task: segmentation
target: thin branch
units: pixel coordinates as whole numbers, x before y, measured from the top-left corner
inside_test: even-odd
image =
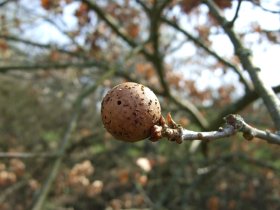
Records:
[[[255,137],[265,140],[269,143],[275,144],[279,144],[280,146],[280,135],[276,134],[273,133],[267,130],[268,131],[265,131],[255,128],[248,124],[244,121],[242,121],[242,127],[239,129],[241,133],[242,131],[243,133],[244,138],[248,140],[252,140]]]
[[[137,3],[140,4],[140,5],[149,17],[150,13],[151,15],[151,9],[141,0],[136,0]]]
[[[103,10],[97,4],[92,1],[88,0],[80,0],[89,6],[89,8],[93,10],[98,16],[101,19],[120,37],[131,47],[134,48],[136,48],[140,46],[140,44],[131,39],[125,30],[111,15],[107,14],[105,14]],[[143,46],[141,46],[138,51],[145,55],[146,58],[151,59],[151,55],[145,50]]]
[[[208,6],[210,11],[220,24],[230,39],[235,49],[235,53],[239,58],[244,69],[247,70],[255,87],[256,90],[263,100],[270,115],[278,131],[280,131],[280,100],[274,92],[271,87],[262,80],[262,76],[260,74],[260,68],[254,66],[251,60],[251,51],[245,48],[237,34],[231,29],[233,28],[228,27],[228,22],[222,15],[217,5],[211,0],[202,0]]]
[[[64,137],[61,142],[60,148],[59,148],[58,152],[58,156],[54,163],[48,178],[45,183],[37,199],[32,208],[32,210],[41,210],[54,181],[59,171],[62,161],[64,155],[67,147],[70,142],[70,138],[76,127],[79,115],[83,100],[86,97],[90,94],[94,92],[104,80],[110,77],[111,77],[114,72],[113,68],[111,70],[107,72],[102,76],[100,78],[96,83],[87,89],[80,95],[77,98],[73,106],[75,110],[74,111],[71,119],[69,122],[68,127],[65,132]]]
[[[248,91],[243,97],[236,101],[228,105],[223,109],[219,112],[219,113],[215,118],[215,119],[210,122],[208,130],[212,130],[217,128],[217,127],[223,123],[223,117],[228,115],[231,113],[236,113],[243,109],[254,101],[258,99],[260,97],[256,91]],[[273,91],[276,93],[280,93],[280,85],[275,87],[274,86]]]
[[[204,117],[196,107],[195,105],[190,102],[191,101],[186,100],[183,102],[179,99],[171,94],[171,92],[169,86],[165,77],[164,60],[164,55],[161,53],[160,48],[160,35],[159,31],[161,22],[161,15],[163,8],[158,9],[155,4],[152,11],[151,12],[150,22],[151,20],[150,27],[150,39],[153,45],[154,51],[151,62],[152,62],[158,74],[160,81],[165,93],[170,100],[177,105],[182,109],[185,111],[189,112],[192,117],[193,118],[195,123],[196,123],[203,129],[205,129],[208,125],[208,123]]]
[[[201,132],[197,132],[185,129],[182,130],[182,134],[181,135],[182,140],[204,140],[208,141],[215,140],[222,138],[228,137],[234,135],[236,132],[232,126],[227,126],[222,129],[217,131]]]
[[[5,190],[1,190],[0,200],[0,204],[2,204],[7,200],[8,196],[16,195],[15,194],[15,192],[26,185],[27,181],[25,180],[21,180],[23,181],[20,181],[14,184],[10,187]]]
[[[280,10],[274,10],[268,9],[263,6],[262,6],[260,2],[255,0],[250,1],[257,6],[258,6],[263,10],[267,12],[269,12],[275,14],[280,14]]]
[[[151,12],[150,21],[150,29],[149,40],[151,41],[153,48],[153,55],[151,61],[153,64],[158,74],[160,81],[161,84],[164,90],[166,91],[167,95],[170,95],[169,86],[165,78],[164,65],[163,67],[164,60],[164,56],[161,52],[160,47],[160,32],[159,34],[160,26],[160,21],[161,11],[158,9],[156,4],[154,4],[154,5]]]
[[[82,49],[84,51],[83,45],[82,47],[77,41],[76,41],[74,37],[70,36],[70,34],[59,27],[57,23],[51,19],[47,17],[43,17],[44,20],[52,25],[61,33],[67,37],[68,37],[69,41],[70,39],[71,41],[78,49]]]
[[[242,133],[244,138],[249,141],[254,138],[258,138],[272,144],[276,144],[280,145],[280,134],[275,134],[269,131],[264,131],[253,127],[246,123],[243,118],[239,115],[235,115],[231,114],[224,118],[225,122],[224,126],[215,131],[203,132],[198,132],[190,130],[185,129],[180,126],[173,121],[169,113],[167,116],[167,124],[163,118],[162,118],[159,125],[155,125],[152,129],[150,140],[153,141],[157,141],[165,136],[168,140],[177,142],[179,144],[185,141],[200,140],[208,142],[214,140],[223,138],[233,136],[237,133]]]
[[[50,158],[57,157],[57,153],[30,153],[14,152],[0,152],[0,158],[22,158],[26,159],[29,158]]]
[[[68,128],[67,128],[63,138],[61,144],[58,157],[55,161],[52,168],[50,173],[42,188],[37,200],[35,202],[32,208],[32,210],[41,210],[49,192],[51,189],[53,183],[59,171],[62,162],[63,156],[66,146],[67,146],[71,136],[72,132],[75,130],[79,114],[80,108],[81,107],[77,107],[72,116],[71,120],[69,121]]]
[[[175,104],[182,110],[188,112],[192,118],[193,122],[199,125],[203,130],[208,129],[209,125],[209,123],[198,109],[194,104],[187,100],[183,100],[176,97],[170,94],[169,97],[170,100]]]
[[[195,45],[196,45],[203,49],[208,53],[218,60],[218,61],[232,69],[237,73],[240,79],[240,80],[244,85],[247,90],[253,90],[253,86],[252,85],[245,77],[240,69],[235,65],[228,61],[224,58],[219,55],[214,51],[210,49],[207,45],[203,43],[203,41],[196,37],[191,34],[182,28],[176,23],[173,21],[169,20],[164,17],[162,17],[162,21],[182,33],[189,39],[195,43]]]
[[[28,45],[41,48],[52,49],[57,50],[59,52],[63,53],[80,58],[86,58],[86,57],[83,53],[71,51],[61,48],[55,45],[49,44],[44,44],[21,38],[17,37],[18,36],[10,35],[0,34],[0,38],[3,39],[10,41],[19,42]]]
[[[2,2],[0,2],[0,7],[1,7],[10,2],[14,1],[16,0],[6,0]]]
[[[75,68],[96,67],[102,67],[106,66],[104,63],[95,61],[88,61],[90,62],[70,63],[48,63],[42,64],[44,63],[36,64],[38,63],[32,64],[21,64],[5,66],[0,66],[0,73],[6,73],[7,71],[16,70],[24,70],[31,71],[41,69],[45,70],[52,69],[56,69]]]
[[[160,35],[159,31],[160,27],[160,19],[161,13],[167,1],[163,2],[162,6],[158,7],[158,2],[155,2],[152,7],[153,8],[149,8],[143,1],[139,0],[137,0],[137,4],[138,2],[146,13],[150,21],[150,26],[149,43],[150,41],[153,47],[153,54],[150,59],[149,59],[154,66],[158,74],[159,79],[162,86],[167,96],[171,95],[170,94],[169,87],[165,78],[164,72],[164,68],[163,64],[164,60],[164,56],[160,51]]]
[[[234,158],[234,153],[232,157],[234,159],[236,158],[241,160],[239,161],[243,161],[248,164],[252,164],[258,167],[265,168],[272,170],[279,173],[280,172],[280,168],[275,166],[274,165],[263,160],[259,160],[246,155],[242,153],[237,153]]]
[[[229,27],[233,27],[234,24],[238,17],[238,14],[240,10],[241,6],[242,0],[238,0],[238,4],[236,9],[235,14],[233,18],[229,23]]]

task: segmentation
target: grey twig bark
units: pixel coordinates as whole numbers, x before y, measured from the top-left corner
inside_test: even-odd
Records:
[[[225,122],[224,126],[220,127],[219,129],[215,131],[203,132],[199,132],[186,129],[175,123],[172,119],[170,115],[167,116],[167,123],[165,123],[165,120],[161,120],[160,125],[155,125],[152,130],[151,141],[157,141],[165,137],[169,140],[179,143],[179,144],[185,141],[201,140],[207,142],[219,139],[228,137],[233,136],[237,133],[242,133],[244,138],[249,141],[255,138],[258,138],[272,144],[276,144],[280,145],[280,135],[275,134],[269,131],[264,131],[256,128],[246,123],[240,115],[236,115],[230,114],[224,118]]]

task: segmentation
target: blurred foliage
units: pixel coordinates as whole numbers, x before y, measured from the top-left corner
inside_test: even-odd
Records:
[[[100,128],[99,116],[95,116],[91,111],[92,103],[85,104],[83,112],[79,120],[79,127],[73,135],[72,143],[67,150],[64,160],[63,168],[61,169],[46,205],[46,209],[63,209],[69,207],[76,209],[192,209],[277,209],[280,205],[279,199],[280,193],[279,164],[277,160],[279,150],[274,146],[270,146],[257,141],[247,142],[236,137],[213,142],[210,146],[210,156],[207,160],[199,153],[189,154],[189,142],[182,145],[172,144],[164,140],[158,143],[142,142],[131,144],[127,144],[117,141],[112,141],[110,135]],[[71,112],[70,106],[65,106],[68,102],[58,97],[38,93],[42,84],[34,84],[25,80],[8,76],[2,76],[0,85],[1,99],[1,145],[2,151],[17,152],[56,151],[52,148],[58,147],[54,143],[59,141],[69,119],[67,115]],[[2,158],[0,164],[1,209],[25,209],[31,205],[45,179],[47,178],[49,169],[52,163],[52,157],[45,159],[39,157],[27,159],[11,158]],[[265,111],[258,116],[266,116]]]

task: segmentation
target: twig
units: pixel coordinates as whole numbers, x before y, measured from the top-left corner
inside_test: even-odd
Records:
[[[241,70],[237,66],[233,64],[229,61],[219,55],[214,51],[209,48],[203,41],[189,33],[189,32],[180,27],[178,24],[173,21],[169,20],[164,17],[161,17],[162,21],[177,30],[183,34],[196,45],[204,50],[215,58],[220,62],[226,66],[227,66],[235,71],[238,75],[240,79],[240,80],[244,85],[248,91],[253,89],[253,87],[251,83],[246,79]]]
[[[261,70],[257,67],[254,66],[251,60],[251,51],[245,48],[237,34],[228,26],[228,22],[225,18],[221,13],[217,5],[211,0],[202,0],[208,7],[211,13],[217,20],[223,28],[226,33],[230,39],[235,49],[235,53],[239,58],[244,69],[248,71],[249,74],[257,92],[263,100],[270,115],[278,131],[280,131],[280,101],[277,96],[269,85],[264,82],[260,73]]]
[[[231,158],[236,159],[236,158],[241,160],[240,161],[246,162],[246,163],[255,165],[256,166],[263,168],[269,169],[274,171],[278,173],[280,173],[280,168],[275,166],[272,164],[263,160],[256,159],[245,154],[241,153],[237,153],[235,156],[234,154],[232,155],[233,157]]]
[[[203,115],[195,105],[188,100],[183,100],[178,98],[170,94],[169,95],[169,99],[175,104],[182,110],[188,112],[192,118],[193,122],[199,125],[201,129],[206,129],[209,127],[209,123],[208,122]]]
[[[62,140],[60,148],[58,152],[59,154],[53,165],[53,166],[49,175],[41,190],[40,195],[39,193],[38,198],[32,208],[32,210],[41,210],[44,203],[55,179],[57,174],[58,174],[60,166],[62,162],[64,151],[70,139],[70,137],[73,131],[75,130],[77,121],[78,120],[79,112],[81,107],[76,107],[76,109],[73,114],[71,119],[68,125],[68,127],[64,135],[64,137]]]
[[[208,128],[208,123],[204,117],[194,104],[187,100],[183,102],[172,94],[170,90],[169,85],[165,77],[164,60],[164,56],[160,49],[160,35],[159,31],[161,22],[161,14],[164,7],[167,3],[167,1],[165,1],[165,3],[158,8],[157,7],[156,3],[152,9],[150,19],[150,40],[153,46],[154,53],[153,53],[151,61],[153,64],[158,74],[159,79],[162,86],[166,95],[171,101],[177,105],[182,109],[185,111],[189,112],[192,117],[193,118],[195,123],[197,123],[204,130],[207,126]]]
[[[228,115],[231,113],[237,113],[241,110],[260,97],[256,91],[249,91],[241,98],[231,104],[230,104],[220,111],[218,115],[216,116],[214,120],[212,120],[209,124],[208,130],[212,130],[216,128],[223,123],[223,117]],[[279,93],[280,91],[280,84],[279,86],[273,87],[273,91],[276,93]]]
[[[236,9],[235,14],[233,18],[229,23],[229,27],[233,27],[233,26],[235,22],[238,17],[238,14],[240,10],[241,6],[242,0],[238,0],[238,4]]]
[[[108,14],[105,14],[103,10],[97,4],[92,1],[87,0],[83,0],[81,1],[88,5],[90,9],[91,9],[97,14],[99,18],[103,20],[115,33],[127,43],[130,47],[135,48],[140,46],[141,44],[138,43],[131,39],[123,27],[117,22],[115,18]],[[140,52],[145,55],[146,58],[151,59],[151,54],[147,52],[143,46],[142,45],[139,49]]]
[[[136,0],[137,3],[141,6],[148,16],[151,14],[151,9],[141,0]]]
[[[257,167],[269,169],[274,171],[278,173],[280,172],[280,169],[266,162],[248,156],[248,155],[239,152],[237,153],[233,153],[224,155],[220,157],[213,158],[211,161],[207,160],[207,164],[205,167],[197,169],[197,174],[192,181],[191,184],[186,190],[184,194],[185,199],[186,203],[191,196],[189,195],[199,186],[204,183],[205,180],[209,180],[209,177],[212,175],[217,174],[217,171],[221,169],[223,167],[227,167],[230,171],[232,168],[229,163],[238,163],[243,161],[245,164],[252,165],[252,164],[256,166]]]
[[[137,182],[135,182],[135,186],[138,192],[140,193],[144,200],[146,204],[148,204],[150,208],[154,209],[155,205],[148,195],[147,194],[141,185]]]
[[[261,5],[260,1],[255,0],[251,1],[251,2],[257,6],[258,6],[263,10],[267,12],[269,12],[275,14],[280,14],[280,10],[274,10],[268,9]]]
[[[161,13],[162,11],[158,9],[156,3],[155,3],[152,9],[150,17],[150,31],[149,38],[152,44],[153,48],[153,55],[151,61],[153,64],[158,74],[161,85],[168,95],[170,94],[169,87],[169,86],[165,78],[164,71],[163,60],[164,62],[164,56],[161,52],[160,47],[160,32],[159,34],[160,26],[160,19]]]
[[[112,68],[111,70],[107,72],[102,76],[100,78],[96,83],[87,89],[80,95],[78,97],[73,105],[75,110],[74,111],[71,119],[69,122],[68,127],[65,132],[64,137],[61,142],[61,144],[58,152],[58,156],[54,163],[48,178],[45,183],[39,195],[32,208],[32,210],[41,210],[49,192],[56,177],[59,171],[62,161],[65,152],[70,140],[71,135],[75,129],[77,124],[77,122],[82,104],[83,100],[83,99],[96,90],[103,81],[109,77],[115,72]]]
[[[47,17],[43,17],[44,20],[52,25],[61,33],[67,37],[68,37],[69,41],[70,39],[72,43],[79,49],[83,51],[84,51],[84,50],[83,46],[80,45],[75,39],[75,38],[70,36],[69,33],[60,28],[56,22],[51,19]]]
[[[27,181],[25,180],[21,180],[23,181],[20,181],[14,184],[10,187],[5,190],[1,190],[0,200],[0,204],[4,203],[8,196],[13,195],[15,194],[15,190],[16,191],[24,186],[25,186]]]
[[[30,153],[14,152],[0,152],[0,158],[22,158],[26,159],[27,158],[52,158],[57,157],[57,153]]]
[[[79,52],[70,51],[59,47],[59,46],[54,45],[50,44],[44,44],[40,43],[25,39],[17,37],[17,36],[12,35],[0,34],[0,38],[4,39],[9,41],[18,42],[28,45],[41,48],[52,49],[57,50],[59,52],[73,56],[80,58],[86,58],[86,57],[83,53]]]
[[[1,7],[10,2],[14,1],[16,0],[6,0],[2,2],[0,2],[0,7]]]
[[[240,115],[235,115],[231,114],[225,117],[225,126],[221,127],[216,131],[202,132],[198,132],[185,129],[173,121],[169,113],[167,116],[167,124],[163,116],[158,126],[157,124],[152,128],[150,140],[153,141],[157,141],[165,136],[169,141],[174,141],[179,144],[183,142],[183,141],[200,140],[209,142],[210,141],[232,136],[239,132],[243,133],[243,137],[247,140],[251,140],[255,137],[273,144],[280,144],[280,134],[275,134],[269,131],[263,131],[248,125]]]
[[[72,62],[62,63],[39,63],[29,64],[23,63],[25,64],[20,64],[4,66],[0,66],[0,73],[4,73],[11,70],[26,70],[31,71],[41,69],[47,70],[50,69],[64,69],[69,67],[74,68],[96,67],[104,67],[105,65],[104,63],[96,61],[91,61],[87,62],[78,62],[70,63]]]

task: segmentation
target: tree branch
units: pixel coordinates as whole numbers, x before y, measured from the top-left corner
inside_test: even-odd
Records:
[[[0,158],[21,158],[25,159],[30,158],[52,158],[57,156],[57,153],[31,153],[15,152],[0,152]]]
[[[86,58],[86,56],[84,54],[72,51],[67,50],[59,47],[55,45],[49,44],[43,44],[36,42],[30,41],[32,40],[23,39],[13,35],[10,35],[0,34],[0,38],[3,39],[10,41],[19,42],[28,45],[41,48],[52,49],[57,50],[59,52],[63,53],[80,58]]]
[[[23,187],[27,184],[27,181],[26,180],[22,180],[14,184],[10,187],[5,190],[2,189],[1,191],[0,200],[0,204],[4,204],[7,200],[8,196],[14,196],[16,191]]]
[[[242,0],[238,0],[238,4],[236,9],[235,14],[233,18],[229,23],[229,27],[233,27],[233,26],[235,22],[238,17],[238,14],[240,10],[241,6]]]
[[[255,91],[248,91],[243,97],[236,101],[228,105],[223,109],[219,112],[219,113],[215,118],[215,119],[210,122],[209,125],[210,127],[206,130],[211,130],[215,129],[220,125],[221,125],[223,121],[223,117],[228,115],[231,113],[236,113],[243,109],[251,103],[260,97],[258,93]],[[280,85],[275,87],[274,86],[273,90],[275,93],[279,93],[280,91]]]
[[[96,67],[104,67],[106,66],[104,63],[95,61],[88,61],[90,62],[71,63],[49,63],[41,64],[43,63],[37,64],[38,63],[32,64],[22,64],[6,66],[0,66],[0,73],[4,73],[8,71],[15,70],[26,70],[31,71],[41,69],[47,70],[50,69],[64,69],[69,67],[74,68]]]
[[[181,28],[178,24],[173,21],[169,20],[164,17],[162,17],[162,21],[182,33],[190,40],[194,42],[195,44],[196,45],[203,49],[208,53],[218,60],[218,61],[232,69],[237,73],[240,79],[240,80],[244,85],[247,90],[253,90],[253,86],[252,85],[245,77],[239,68],[233,64],[229,61],[219,55],[204,44],[203,41],[198,38],[195,37],[185,30]]]
[[[166,137],[169,141],[174,141],[179,144],[185,141],[200,140],[208,142],[214,140],[232,136],[239,132],[242,133],[244,138],[249,141],[254,138],[258,138],[272,144],[276,144],[280,145],[280,135],[267,131],[260,130],[251,126],[245,122],[243,118],[239,115],[235,115],[231,114],[224,118],[225,122],[224,126],[219,128],[217,131],[202,132],[198,132],[190,130],[185,129],[180,126],[173,121],[170,114],[167,117],[167,124],[163,118],[161,120],[160,125],[155,125],[152,129],[150,140],[153,141],[157,141],[162,138]]]
[[[260,1],[254,0],[250,1],[257,6],[258,6],[264,11],[269,12],[275,14],[280,14],[280,10],[271,10],[266,8],[261,5]]]
[[[104,74],[96,83],[87,89],[82,93],[77,98],[73,106],[75,110],[74,111],[71,119],[66,130],[59,149],[58,152],[58,156],[55,161],[52,168],[48,178],[45,183],[39,195],[32,208],[32,210],[41,210],[54,181],[59,171],[62,161],[64,155],[67,147],[70,141],[71,134],[73,133],[76,127],[80,111],[82,105],[83,99],[96,90],[103,81],[108,78],[114,73],[113,69]]]
[[[277,96],[269,85],[264,83],[260,74],[261,70],[253,65],[250,58],[251,54],[250,50],[246,49],[243,45],[240,39],[236,33],[231,29],[233,28],[228,27],[228,22],[221,14],[216,4],[211,0],[202,0],[208,6],[210,11],[221,25],[233,44],[235,51],[235,53],[239,58],[243,67],[243,68],[247,70],[252,80],[256,90],[263,100],[270,115],[278,131],[280,131],[280,101]]]
[[[140,44],[135,42],[134,40],[130,38],[126,31],[121,27],[113,17],[108,14],[105,14],[101,8],[95,3],[93,1],[87,0],[80,0],[89,6],[89,8],[93,10],[98,16],[100,18],[120,37],[127,43],[130,47],[135,48],[140,46]],[[141,46],[139,49],[140,52],[145,55],[145,57],[149,60],[151,59],[151,55]]]
[[[188,100],[182,100],[170,94],[169,97],[170,100],[175,104],[182,110],[188,112],[192,118],[193,122],[200,126],[200,128],[204,130],[209,128],[209,123],[202,114],[196,106]]]
[[[2,2],[0,2],[0,7],[1,7],[10,2],[14,1],[16,0],[6,0]]]

